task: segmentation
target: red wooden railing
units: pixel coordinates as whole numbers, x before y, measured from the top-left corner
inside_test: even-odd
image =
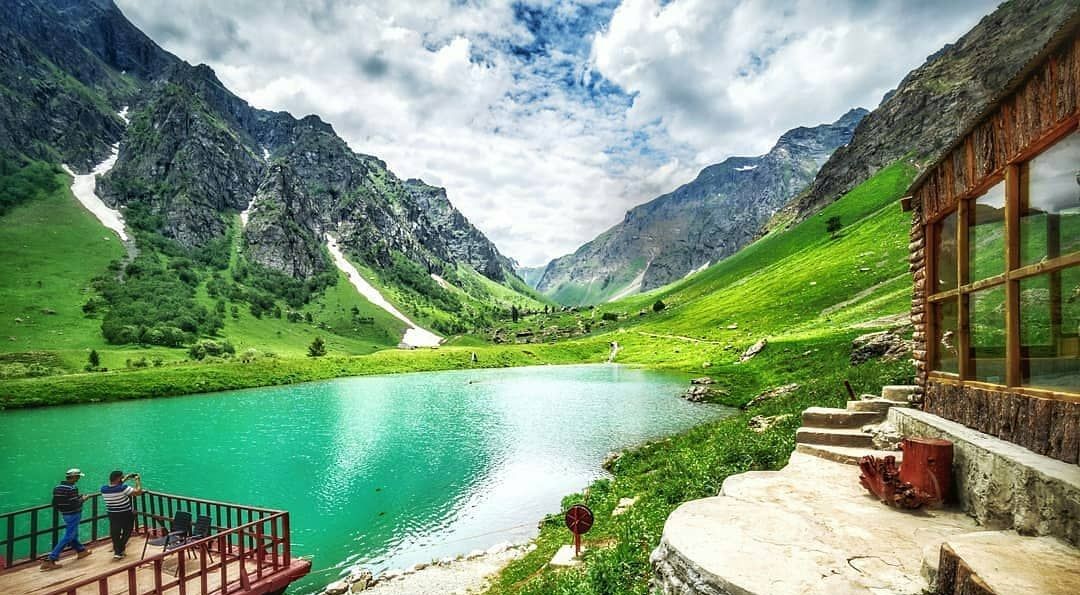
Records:
[[[16,511],[0,514],[0,567],[11,567],[35,561],[41,556],[49,552],[65,528],[60,516],[49,503]],[[84,506],[84,515],[80,523],[80,527],[90,526],[90,542],[108,535],[107,516],[99,494],[95,494]],[[80,531],[81,535],[85,536],[85,531]]]
[[[145,559],[117,565],[106,572],[66,584],[41,595],[75,595],[80,588],[96,585],[96,592],[102,595],[110,593],[109,587],[122,585],[127,595],[149,595],[169,592],[181,595],[225,595],[250,592],[253,585],[283,580],[282,573],[299,575],[306,574],[307,566],[297,567],[291,553],[289,516],[287,512],[146,491],[135,499],[138,531],[145,535],[155,535],[167,530],[176,511],[183,510],[195,517],[205,515],[211,518],[212,535],[165,551],[151,546]],[[34,563],[47,549],[42,542],[42,538],[57,536],[62,528],[57,515],[47,512],[50,507],[46,505],[0,515],[0,534],[5,536],[0,545],[4,550],[4,561],[9,568]],[[97,527],[108,516],[101,512],[95,495],[89,516],[82,521],[90,524],[93,539],[108,534]],[[148,572],[152,572],[152,585],[148,585]]]

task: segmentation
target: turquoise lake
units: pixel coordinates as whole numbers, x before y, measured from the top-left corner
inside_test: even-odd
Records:
[[[77,466],[88,474],[79,485],[85,493],[99,487],[113,468],[141,472],[147,489],[289,510],[295,554],[313,557],[313,574],[289,593],[314,592],[354,564],[380,571],[485,548],[502,541],[521,541],[535,535],[537,522],[546,514],[559,511],[562,496],[580,490],[605,473],[599,466],[606,454],[728,414],[724,407],[689,403],[678,397],[688,380],[683,376],[611,365],[588,365],[457,371],[347,378],[313,383],[161,399],[0,412],[0,510],[7,511],[48,502],[51,489],[66,468]]]

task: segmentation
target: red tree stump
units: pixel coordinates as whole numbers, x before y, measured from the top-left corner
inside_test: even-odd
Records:
[[[904,438],[900,446],[904,454],[903,463],[899,472],[899,481],[913,487],[916,492],[926,496],[925,504],[938,505],[947,501],[950,497],[953,456],[953,445],[950,441],[923,437]]]

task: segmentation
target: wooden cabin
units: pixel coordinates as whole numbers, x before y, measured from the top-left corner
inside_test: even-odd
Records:
[[[127,557],[119,561],[112,560],[107,513],[99,493],[86,502],[80,528],[80,538],[95,554],[79,560],[69,548],[60,559],[61,568],[47,572],[39,571],[39,562],[64,531],[63,521],[50,504],[0,514],[0,595],[280,595],[292,583],[310,572],[310,561],[292,555],[288,512],[147,491],[134,498],[137,528],[127,548]],[[162,546],[147,545],[143,542],[168,530],[177,511],[188,512],[193,519],[203,515],[210,518],[210,536],[190,539],[166,551]]]
[[[912,212],[910,267],[914,277],[912,308],[917,390],[925,411],[1059,460],[1077,465],[1080,448],[1080,130],[1080,18],[1074,15],[950,147],[915,180],[902,204]]]

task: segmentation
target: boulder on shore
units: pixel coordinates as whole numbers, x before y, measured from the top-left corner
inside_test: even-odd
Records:
[[[887,361],[893,361],[901,359],[908,355],[912,349],[912,343],[894,331],[881,331],[862,335],[852,341],[851,365],[858,365],[875,358],[881,358]]]
[[[766,338],[762,338],[748,348],[740,358],[738,363],[743,363],[751,359],[764,350],[768,343]]]
[[[756,396],[740,408],[744,410],[754,407],[771,399],[791,393],[798,389],[800,385],[796,383],[783,385],[763,392]]]
[[[762,433],[766,431],[782,421],[792,417],[792,414],[780,414],[782,415],[768,416],[757,415],[751,418],[748,422],[748,427],[753,431],[757,433]]]

